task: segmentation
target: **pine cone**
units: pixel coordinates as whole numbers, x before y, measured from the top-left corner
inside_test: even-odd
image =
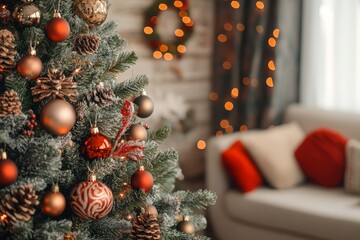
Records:
[[[159,225],[156,217],[148,212],[142,211],[142,213],[136,217],[136,220],[134,221],[132,226],[131,237],[138,240],[154,240],[161,239],[161,234]]]
[[[100,45],[101,40],[98,36],[90,34],[82,34],[78,36],[77,36],[75,40],[75,44],[74,49],[78,54],[83,55],[95,53],[98,49]]]
[[[1,215],[6,215],[4,222],[5,221],[8,225],[13,225],[19,221],[30,221],[31,217],[35,212],[35,208],[39,203],[38,198],[32,185],[28,184],[26,185],[22,185],[16,189],[12,189],[10,193],[5,194],[5,195],[0,201],[0,211]]]
[[[33,102],[38,102],[49,97],[54,98],[52,99],[59,98],[64,100],[66,99],[73,103],[77,103],[77,83],[73,81],[73,76],[67,77],[61,72],[53,69],[48,71],[47,77],[39,77],[36,81],[35,85],[31,89],[33,97]]]
[[[113,91],[110,87],[105,87],[103,83],[101,81],[96,87],[95,89],[90,91],[85,95],[84,100],[86,102],[89,104],[90,103],[94,103],[98,105],[99,107],[103,108],[108,106],[112,104],[115,98],[115,95]]]
[[[1,96],[0,97],[0,116],[17,115],[22,114],[22,105],[18,95],[14,90],[8,90]]]
[[[12,71],[15,67],[15,58],[16,52],[15,47],[16,49],[15,39],[14,35],[8,30],[7,29],[4,29],[0,30],[0,72],[8,72]]]

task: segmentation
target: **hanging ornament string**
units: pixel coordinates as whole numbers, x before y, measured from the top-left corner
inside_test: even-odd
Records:
[[[61,2],[61,0],[59,0],[58,3],[57,12],[60,12]]]

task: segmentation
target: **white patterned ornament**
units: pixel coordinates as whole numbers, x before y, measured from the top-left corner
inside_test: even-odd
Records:
[[[111,211],[113,203],[113,195],[110,189],[104,184],[96,180],[96,176],[90,172],[88,176],[88,181],[84,181],[79,183],[75,185],[70,194],[70,204],[72,209],[75,214],[81,218],[91,220],[100,219],[104,217]]]

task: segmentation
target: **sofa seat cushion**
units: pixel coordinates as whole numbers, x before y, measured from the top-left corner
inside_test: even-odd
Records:
[[[258,225],[281,231],[285,231],[316,238],[335,240],[353,240],[360,236],[360,199],[358,196],[345,193],[343,189],[338,188],[332,189],[326,189],[313,185],[304,185],[294,188],[283,190],[276,190],[265,187],[262,187],[250,193],[245,195],[233,190],[228,191],[224,197],[225,203],[224,205],[226,213],[231,217],[242,222]]]

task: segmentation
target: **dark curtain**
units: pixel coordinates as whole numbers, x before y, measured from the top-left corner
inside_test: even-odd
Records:
[[[265,128],[280,123],[284,108],[290,103],[298,101],[299,62],[300,46],[301,1],[295,0],[255,0],[233,1],[216,0],[216,21],[214,51],[214,59],[213,90],[210,94],[210,98],[213,102],[213,130],[218,134],[254,128]]]

